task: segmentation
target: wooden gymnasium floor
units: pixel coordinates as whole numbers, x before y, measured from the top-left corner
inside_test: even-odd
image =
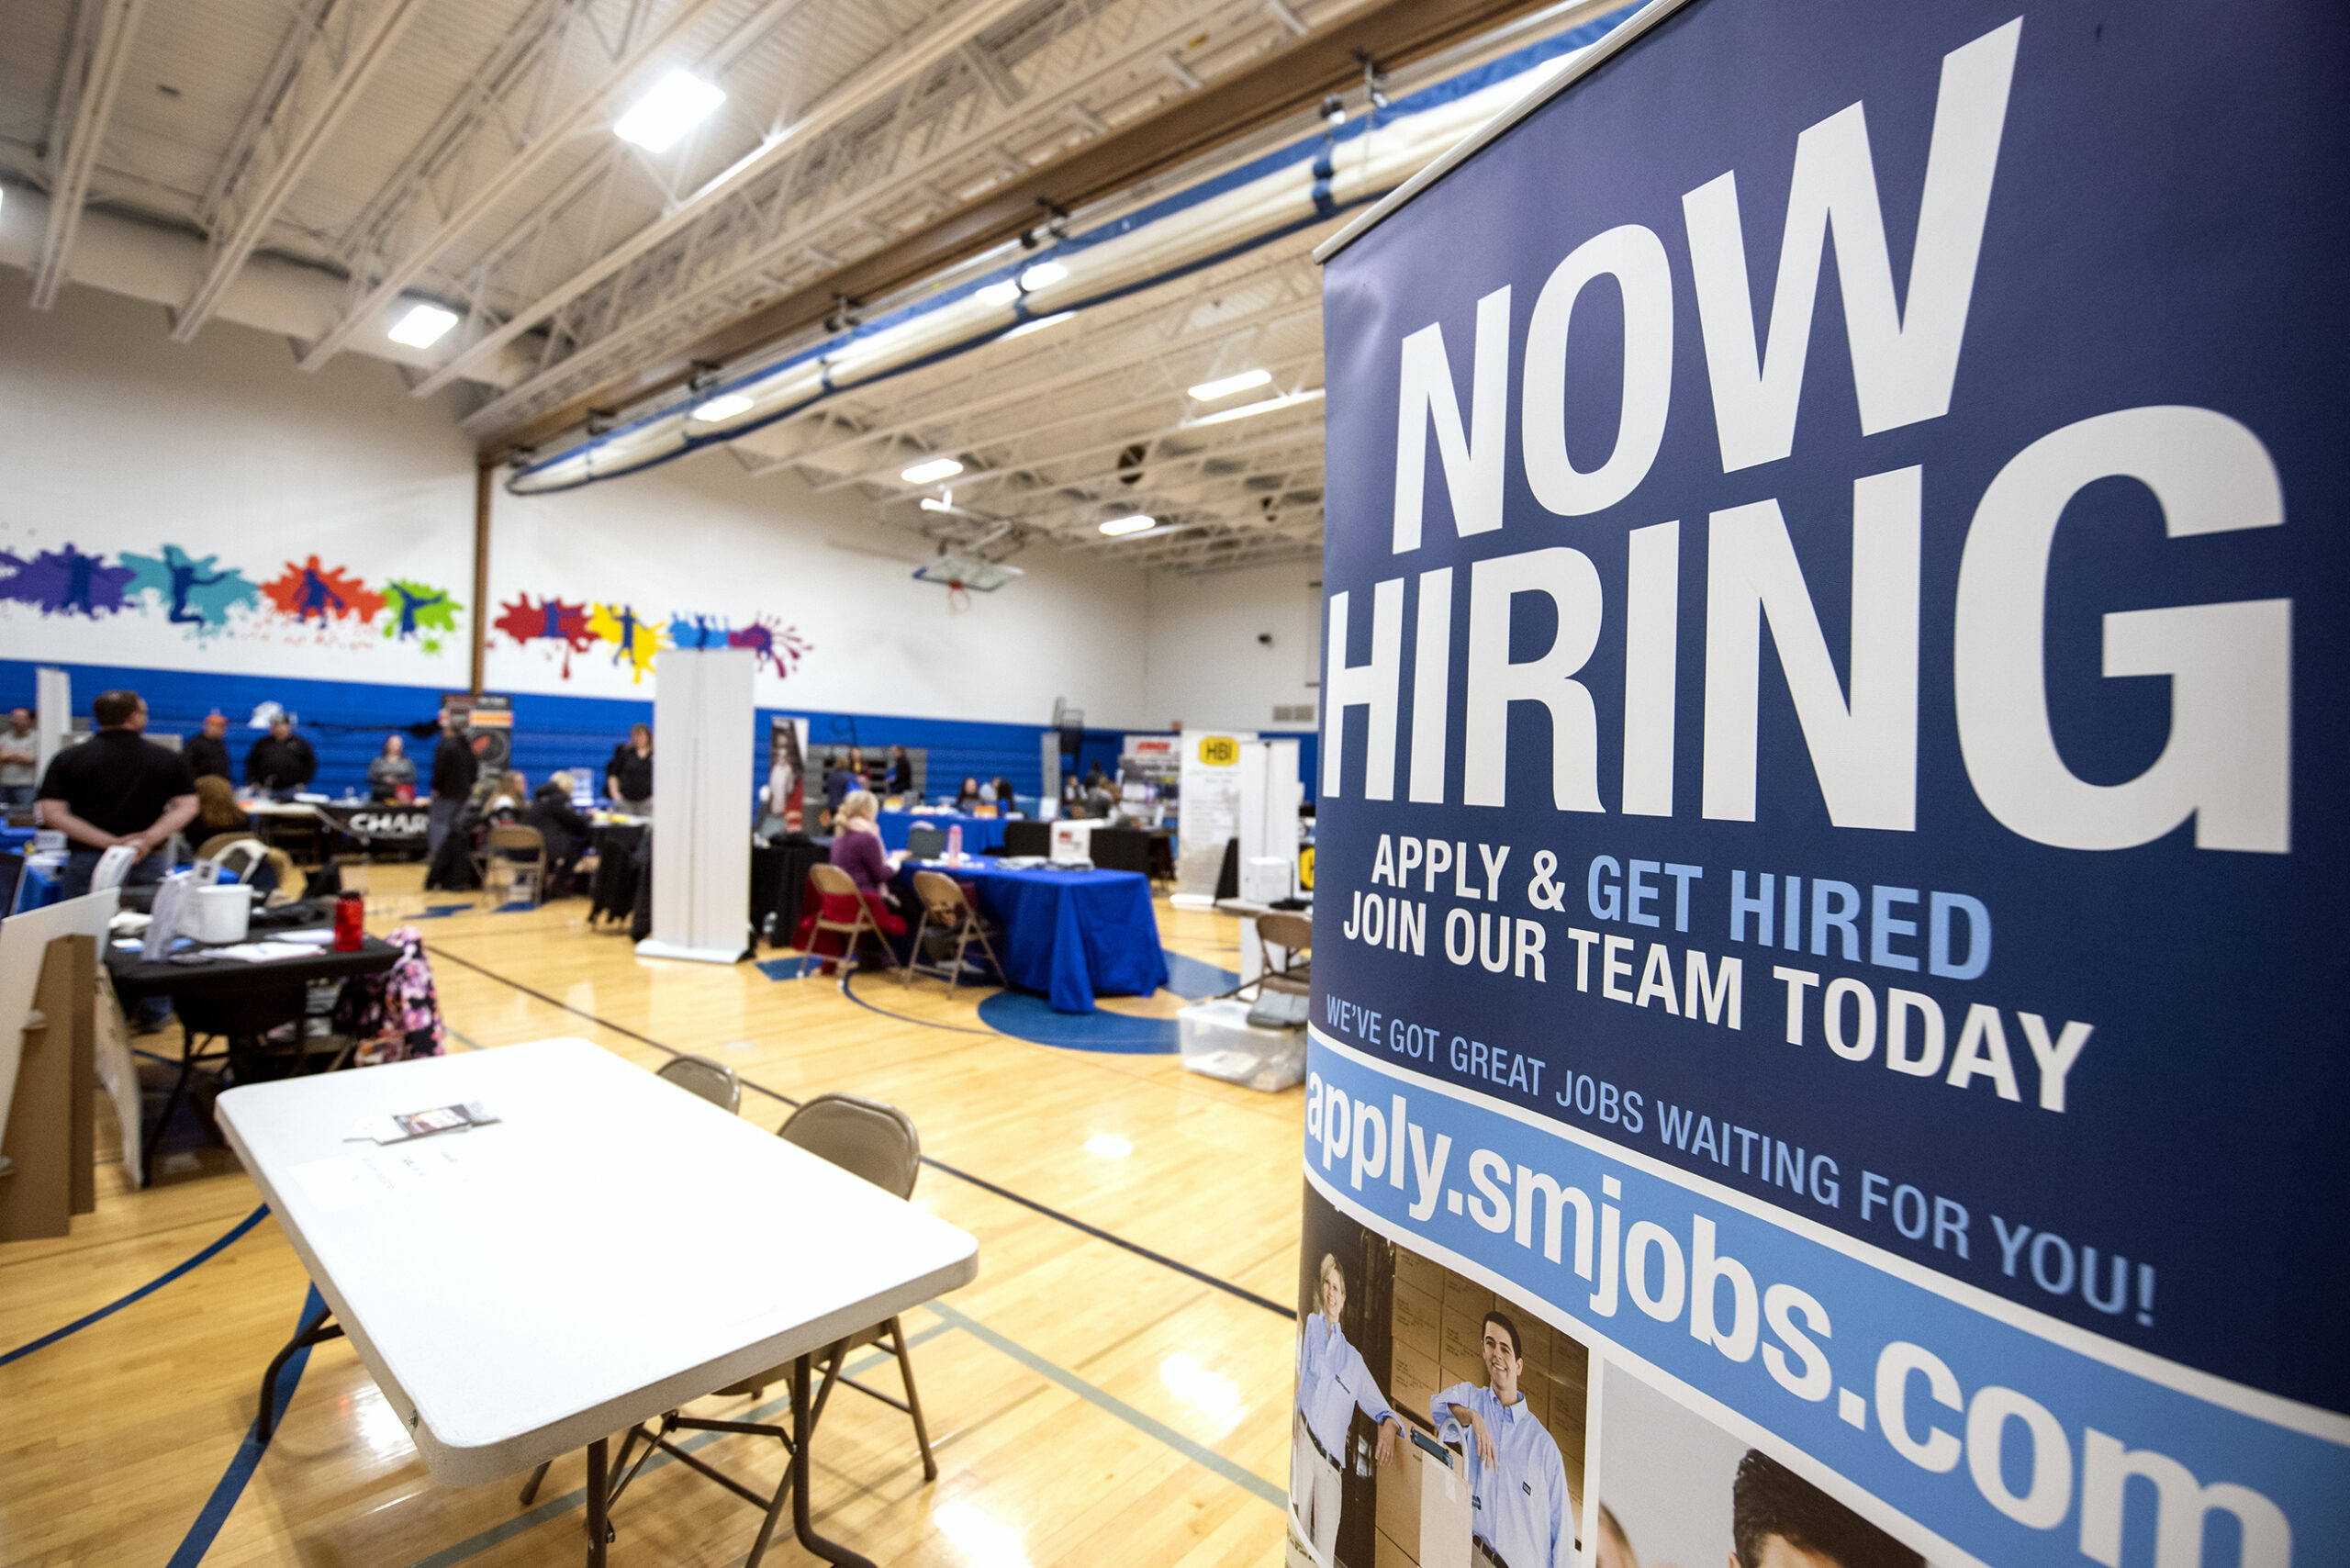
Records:
[[[1274,1563],[1281,1555],[1297,1266],[1303,1092],[1265,1095],[1183,1073],[1173,1057],[1102,1054],[1024,1043],[978,1022],[978,992],[868,975],[847,996],[833,982],[634,957],[624,938],[586,929],[584,899],[496,914],[420,887],[416,868],[374,868],[369,926],[379,934],[432,908],[425,931],[454,1051],[576,1034],[651,1070],[677,1049],[717,1057],[746,1080],[743,1114],[775,1126],[794,1098],[837,1088],[892,1101],[913,1115],[932,1159],[913,1199],[979,1238],[981,1272],[975,1284],[905,1316],[941,1474],[927,1485],[903,1415],[844,1389],[828,1407],[814,1454],[817,1527],[883,1562],[969,1566]],[[116,1164],[100,1171],[100,1206],[64,1240],[0,1245],[0,1563],[373,1565],[494,1568],[582,1561],[581,1456],[558,1461],[533,1510],[518,1506],[516,1482],[461,1489],[433,1484],[346,1342],[312,1350],[283,1426],[264,1454],[246,1441],[262,1367],[291,1331],[306,1294],[304,1271],[233,1158],[182,1118],[152,1191],[126,1191]],[[747,1553],[758,1516],[674,1462],[642,1476],[618,1508],[614,1564],[733,1564]],[[1162,936],[1169,949],[1232,968],[1237,924],[1159,903]],[[773,1443],[727,1437],[707,1457],[772,1480],[781,1468]],[[612,1182],[675,1182],[691,1202],[691,1171],[618,1164]],[[1169,1013],[1179,1000],[1164,992],[1117,1010]],[[769,1561],[811,1562],[784,1533]],[[549,1204],[594,1202],[594,1193],[553,1192]],[[55,1334],[143,1289],[118,1311]],[[659,1280],[614,1282],[658,1295]]]

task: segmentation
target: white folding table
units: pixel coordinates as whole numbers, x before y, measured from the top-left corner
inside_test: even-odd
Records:
[[[504,1478],[577,1448],[588,1448],[589,1563],[604,1561],[608,1436],[759,1372],[792,1361],[793,1523],[802,1544],[832,1562],[863,1564],[865,1558],[811,1534],[808,1501],[809,1377],[816,1351],[977,1276],[977,1243],[968,1233],[584,1040],[566,1038],[230,1090],[217,1101],[219,1126],[264,1195],[321,1295],[438,1480],[464,1485]],[[364,1118],[476,1101],[498,1124],[385,1147],[343,1138]],[[264,1439],[277,1369],[297,1347],[335,1335],[323,1318],[306,1325],[273,1364],[262,1388]]]

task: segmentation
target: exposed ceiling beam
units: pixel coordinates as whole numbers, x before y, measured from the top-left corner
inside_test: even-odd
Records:
[[[207,216],[212,243],[206,274],[174,318],[171,335],[175,341],[189,342],[201,330],[288,197],[423,6],[422,0],[340,0],[321,18],[313,13],[295,24],[308,39],[272,103],[260,105],[225,162],[218,196]]]
[[[366,291],[345,315],[311,345],[299,363],[302,369],[314,372],[332,358],[360,328],[375,320],[454,242],[508,198],[545,162],[550,154],[596,122],[609,99],[670,48],[684,32],[724,0],[681,0],[659,25],[649,28],[564,111],[530,136],[516,153],[459,202],[423,239],[363,285]]]
[[[950,57],[982,32],[1032,4],[1034,0],[973,0],[946,26],[878,60],[791,124],[768,132],[756,146],[696,190],[530,303],[511,312],[500,325],[475,339],[415,390],[425,397],[470,372],[487,357],[641,256],[699,221],[714,205],[731,198],[748,182],[822,133],[856,116]]]
[[[84,0],[78,7],[50,140],[50,188],[48,221],[33,273],[32,305],[38,309],[50,309],[63,281],[111,112],[145,0]]]
[[[677,347],[668,357],[602,385],[550,411],[488,436],[480,448],[485,460],[500,459],[517,448],[540,444],[578,424],[593,408],[621,407],[687,383],[701,364],[728,364],[820,326],[839,297],[874,300],[1018,237],[1037,222],[1045,203],[1071,211],[1315,106],[1329,92],[1356,88],[1363,77],[1359,50],[1390,73],[1538,11],[1558,11],[1549,0],[1377,0],[1353,15],[1304,36],[1259,60],[991,189],[942,217],[736,320]],[[1559,27],[1606,8],[1606,0],[1556,17]]]

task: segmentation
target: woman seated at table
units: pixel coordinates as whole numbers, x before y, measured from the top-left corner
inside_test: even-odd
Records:
[[[835,834],[829,853],[830,864],[848,875],[880,930],[888,935],[903,935],[907,923],[894,911],[898,901],[890,884],[902,852],[892,853],[885,849],[877,821],[878,800],[869,790],[856,790],[845,798],[834,821]],[[818,911],[812,908],[805,913],[794,943],[804,950],[825,956],[824,973],[832,972],[831,956],[810,945],[810,934]],[[854,918],[855,909],[844,897],[824,899],[823,918],[845,921]]]
[[[975,776],[967,776],[963,781],[953,803],[957,811],[968,812],[979,804],[982,799],[980,787]]]
[[[365,772],[371,799],[376,801],[386,801],[400,798],[400,792],[404,786],[412,798],[416,778],[416,767],[413,760],[406,756],[404,737],[397,734],[386,736],[377,757],[371,760]]]
[[[569,773],[559,771],[553,774],[530,798],[528,806],[520,813],[520,823],[539,830],[545,847],[546,897],[566,898],[574,892],[575,868],[588,840],[592,825],[572,804],[573,781]]]
[[[518,771],[509,770],[500,774],[498,785],[483,811],[483,819],[488,825],[508,825],[518,823],[532,800],[525,776]]]
[[[1015,810],[1017,798],[1014,787],[1009,778],[998,777],[993,782],[995,802],[1001,814],[1009,816]]]
[[[189,830],[189,839],[197,846],[220,834],[248,831],[251,826],[251,818],[238,805],[229,778],[217,775],[207,775],[196,778],[195,790],[199,802],[196,816]]]

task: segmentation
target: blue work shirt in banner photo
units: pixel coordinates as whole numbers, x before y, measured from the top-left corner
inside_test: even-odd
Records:
[[[2291,3],[1659,0],[1323,250],[1328,458],[1314,995],[1288,1555],[1290,1562],[1804,1568],[2281,1568],[2350,1563],[2350,1051],[2340,1000],[2350,901],[2343,689],[2349,685],[2350,296],[2350,6]]]

